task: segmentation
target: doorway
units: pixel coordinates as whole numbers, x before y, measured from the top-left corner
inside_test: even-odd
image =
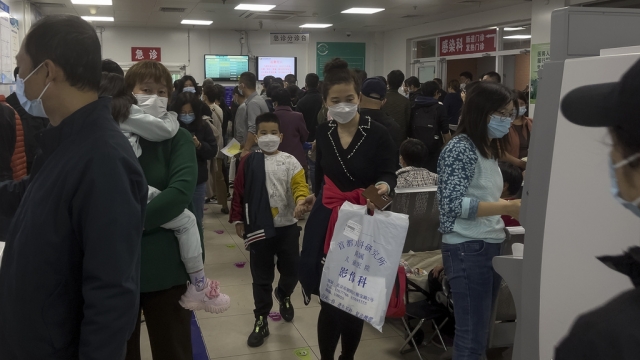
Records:
[[[501,74],[503,78],[503,84],[512,89],[523,91],[527,90],[530,79],[530,55],[527,53],[524,54],[508,55],[503,56],[503,74]]]
[[[415,67],[414,74],[417,74],[418,80],[419,78],[420,83],[425,83],[423,82],[432,81],[436,76],[436,61],[428,61],[426,62],[415,63]]]
[[[447,60],[447,81],[458,79],[461,73],[467,71],[471,73],[474,81],[481,80],[481,76],[487,72],[496,70],[496,56],[484,56],[482,57],[468,58],[463,59]]]

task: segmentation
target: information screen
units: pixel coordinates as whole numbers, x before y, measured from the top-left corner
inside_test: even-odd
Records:
[[[204,63],[205,65],[205,77],[220,81],[234,81],[238,80],[241,74],[248,71],[249,65],[249,59],[248,55],[205,55]]]
[[[266,75],[284,79],[285,76],[289,74],[293,74],[297,76],[297,57],[258,57],[257,66],[257,72],[258,80],[262,81]]]

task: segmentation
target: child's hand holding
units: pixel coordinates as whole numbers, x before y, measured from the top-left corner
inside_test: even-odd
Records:
[[[302,217],[305,213],[309,212],[310,210],[306,204],[305,200],[299,200],[297,203],[297,205],[294,212],[294,217],[298,219]]]
[[[236,223],[235,226],[236,230],[236,234],[242,239],[244,239],[244,235],[245,231],[244,224],[242,223]]]

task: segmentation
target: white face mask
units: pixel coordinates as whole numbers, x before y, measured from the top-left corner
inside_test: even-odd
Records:
[[[43,63],[35,69],[23,80],[18,76],[16,80],[16,95],[22,107],[31,115],[37,117],[42,117],[47,118],[41,99],[51,83],[47,84],[42,92],[38,98],[34,100],[30,100],[26,98],[25,91],[25,82],[41,67]]]
[[[345,124],[354,119],[357,113],[358,108],[358,104],[348,103],[340,103],[328,107],[328,115],[330,115],[332,119],[336,121],[341,124]]]
[[[278,148],[281,140],[279,136],[270,134],[268,135],[263,135],[259,137],[258,138],[258,145],[260,149],[264,152],[271,153],[275,152]]]
[[[159,118],[167,113],[167,106],[168,98],[163,97],[159,97],[156,95],[134,94],[138,101],[138,105],[142,110],[151,115]]]

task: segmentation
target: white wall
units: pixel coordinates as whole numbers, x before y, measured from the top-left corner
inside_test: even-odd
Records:
[[[411,44],[407,40],[426,37],[432,37],[441,34],[457,33],[522,21],[529,21],[531,18],[531,2],[524,2],[521,4],[498,9],[425,24],[397,30],[386,32],[384,36],[384,74],[396,69],[410,73],[410,58],[407,53],[407,47]]]
[[[162,47],[162,62],[173,64],[188,64],[188,46],[187,29],[158,29],[115,27],[107,27],[102,35],[103,58],[110,58],[117,62],[131,62],[131,47],[137,46],[156,47]],[[366,42],[366,71],[374,75],[376,68],[376,54],[380,54],[384,42],[375,39],[382,39],[382,35],[376,35],[372,33],[354,33],[348,39],[343,32],[311,32],[309,45],[269,45],[269,31],[248,31],[248,38],[252,54],[258,56],[298,56],[298,72],[299,84],[304,83],[304,77],[307,73],[316,71],[316,42]],[[190,31],[191,55],[191,61],[186,73],[195,77],[199,83],[204,79],[204,54],[226,54],[235,55],[240,54],[239,32],[228,30],[200,30],[196,29]],[[247,44],[245,44],[243,54],[247,54]]]

